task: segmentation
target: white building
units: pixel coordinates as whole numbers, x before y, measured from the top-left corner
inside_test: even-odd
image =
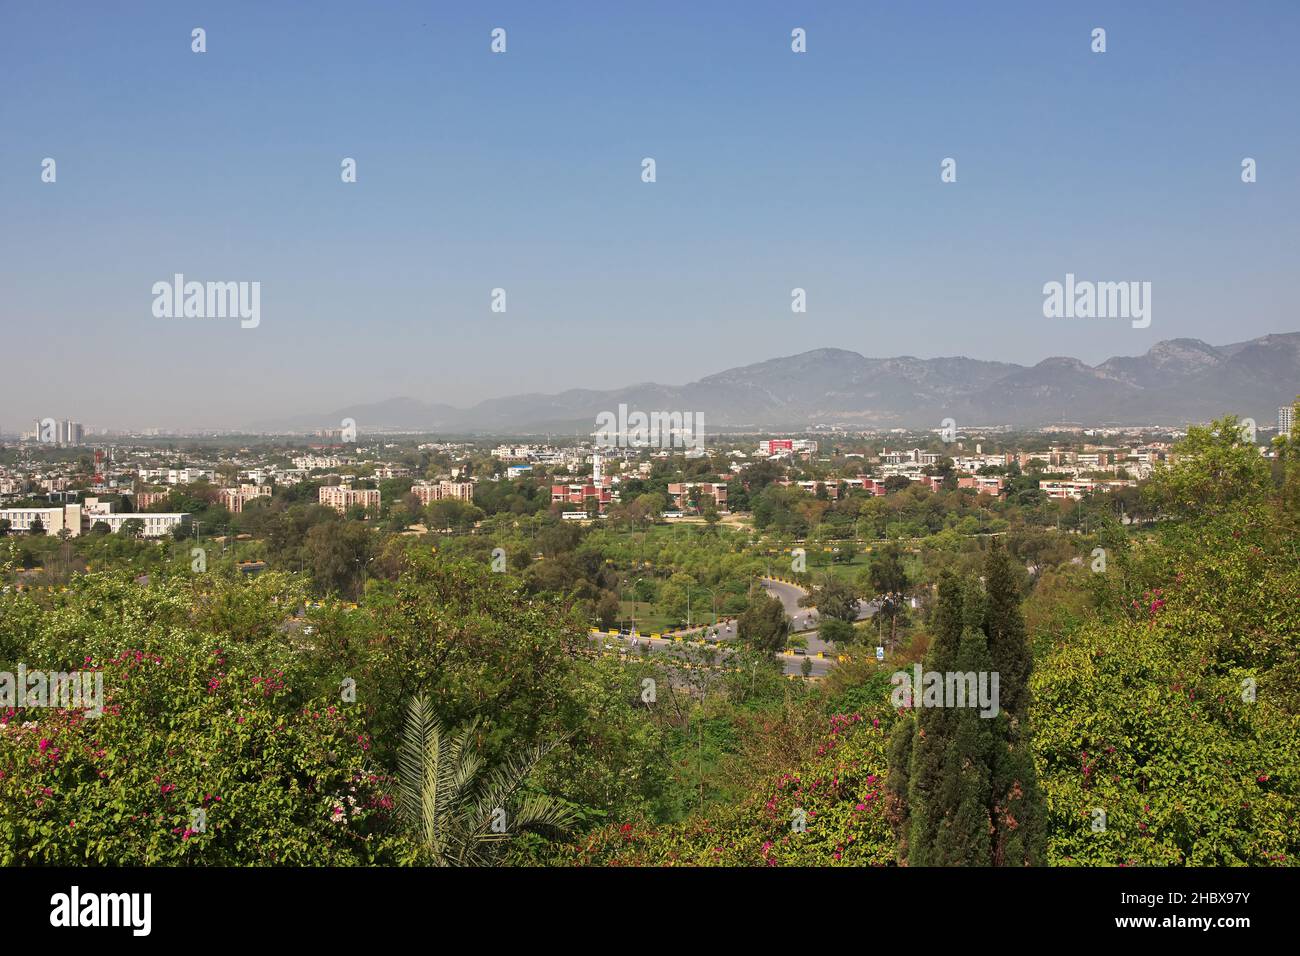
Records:
[[[134,519],[142,522],[143,526],[142,536],[148,538],[164,537],[171,534],[174,528],[180,526],[187,527],[191,521],[191,515],[187,513],[147,513],[96,514],[90,520],[92,528],[95,523],[102,522],[108,525],[111,533],[118,533],[126,522]]]
[[[68,504],[61,507],[49,508],[25,508],[0,510],[0,519],[8,519],[11,531],[29,533],[37,519],[47,535],[57,536],[66,529],[71,537],[79,535],[81,531],[81,522],[82,508],[80,504]]]
[[[351,459],[337,456],[325,456],[307,455],[293,458],[293,462],[295,469],[307,470],[340,468],[352,464]]]

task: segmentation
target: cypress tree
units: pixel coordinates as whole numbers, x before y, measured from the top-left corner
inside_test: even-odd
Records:
[[[1029,683],[1032,671],[1032,656],[1028,643],[1014,571],[1008,553],[995,541],[986,559],[985,578],[987,597],[983,623],[993,667],[999,674],[1000,712],[997,718],[997,746],[993,752],[991,814],[993,830],[993,863],[1006,866],[1041,865],[1045,862],[1047,809],[1034,770],[1028,714],[1031,701]]]
[[[896,837],[896,863],[906,864],[909,854],[911,821],[908,795],[912,747],[915,734],[915,722],[911,719],[902,719],[895,725],[891,734],[889,754],[889,771],[886,781],[886,811]]]
[[[1029,706],[1028,682],[1032,664],[1013,566],[1006,552],[995,543],[986,561],[984,589],[975,581],[963,582],[948,572],[941,576],[937,604],[931,620],[932,643],[924,665],[925,672],[998,675],[998,715],[981,717],[979,706],[925,707],[921,687],[914,687],[912,719],[900,722],[892,737],[887,792],[898,841],[898,860],[913,866],[1036,865],[1045,860],[1046,808],[1036,779],[1026,719]]]
[[[1028,712],[1029,694],[1028,684],[1032,663],[1023,617],[1020,610],[1020,595],[1010,556],[995,538],[986,558],[984,576],[987,596],[982,625],[987,638],[993,667],[1000,675],[1000,707],[1012,717],[1013,722],[1022,721]]]
[[[944,824],[946,806],[944,795],[945,782],[950,776],[949,764],[955,730],[955,715],[945,708],[922,707],[922,687],[913,686],[913,720],[907,726],[913,736],[909,752],[910,764],[906,776],[906,858],[910,866],[939,865],[934,855],[940,829]],[[948,572],[940,577],[938,599],[932,622],[933,639],[923,664],[923,671],[943,674],[954,669],[959,655],[965,610],[971,587]]]
[[[952,733],[945,755],[944,773],[938,804],[931,809],[941,816],[930,861],[932,865],[959,866],[987,866],[993,863],[990,818],[992,763],[996,747],[994,720],[981,715],[975,706],[952,708],[950,721]],[[988,673],[992,668],[986,637],[978,627],[970,626],[964,630],[954,670],[963,673]]]

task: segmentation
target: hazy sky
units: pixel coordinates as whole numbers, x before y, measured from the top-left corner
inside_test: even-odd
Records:
[[[828,345],[875,355],[959,355],[1030,363],[1065,353],[1093,363],[1177,336],[1223,343],[1300,328],[1297,312],[1300,3],[1282,2],[1023,3],[827,2],[482,2],[25,4],[0,1],[0,428],[11,432],[44,415],[81,419],[88,427],[237,425],[403,395],[464,405],[491,396],[652,380],[676,384],[733,366]],[[1042,317],[1042,285],[1065,277],[1152,282],[1152,324]],[[188,280],[261,282],[260,326],[244,330],[237,319],[156,319],[152,286],[180,271]],[[790,290],[807,289],[808,314],[791,313]],[[1258,160],[1258,183],[1241,183],[1242,157]],[[489,52],[492,28],[507,30],[507,53]],[[957,159],[957,183],[939,182],[943,158]],[[790,51],[792,28],[806,28],[808,53]],[[492,288],[507,290],[507,313],[489,311]],[[342,158],[356,158],[358,183],[341,182]],[[192,28],[207,30],[207,53],[191,52]],[[1106,28],[1107,52],[1090,51],[1092,28]],[[656,159],[658,182],[641,182],[642,158]],[[57,160],[57,182],[40,181],[45,157]]]

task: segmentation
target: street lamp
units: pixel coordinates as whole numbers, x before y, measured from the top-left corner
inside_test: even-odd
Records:
[[[644,578],[639,578],[633,582],[634,594],[632,617],[632,630],[635,631],[635,610],[636,606],[635,591],[635,586],[641,582]],[[624,596],[626,592],[626,580],[619,583],[620,605],[624,600]]]
[[[633,598],[632,621],[632,631],[634,635],[637,632],[635,620],[635,616],[638,602],[637,597],[636,587],[645,578],[638,578],[633,584]]]
[[[711,595],[714,619],[715,628],[717,624],[717,599],[716,590],[702,585],[694,584],[693,587],[704,590]],[[687,626],[689,629],[691,625],[691,594],[692,586],[688,586],[687,590],[688,605]]]

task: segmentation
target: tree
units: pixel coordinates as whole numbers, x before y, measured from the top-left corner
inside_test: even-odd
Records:
[[[780,599],[756,589],[751,595],[748,605],[737,619],[738,638],[758,650],[771,654],[778,653],[786,647],[790,626],[790,622]]]
[[[480,728],[477,718],[450,732],[442,727],[426,698],[416,696],[409,705],[399,754],[398,801],[400,820],[415,843],[415,861],[440,866],[487,866],[499,861],[507,839],[528,830],[564,831],[576,820],[573,809],[542,793],[525,795],[513,809],[509,806],[539,762],[555,747],[554,743],[534,745],[490,768],[472,743]]]
[[[135,538],[139,538],[143,535],[144,527],[144,520],[137,518],[131,518],[122,523],[118,532],[125,537]]]
[[[814,606],[822,618],[829,618],[849,623],[856,621],[858,614],[858,595],[853,587],[841,579],[828,575],[823,583],[815,587],[799,601],[800,606]]]
[[[984,567],[985,589],[972,579],[963,583],[948,571],[941,574],[932,622],[933,639],[925,661],[926,689],[912,687],[910,703],[914,717],[895,728],[887,790],[898,841],[899,859],[911,865],[1016,866],[1043,864],[1046,850],[1046,806],[1036,778],[1027,723],[1031,661],[1009,556],[994,542]],[[946,688],[974,676],[977,686],[991,689],[994,676],[998,679],[993,713],[954,698],[929,699],[931,674]]]
[[[371,535],[365,526],[358,523],[336,520],[316,525],[307,532],[304,544],[304,553],[317,589],[324,594],[360,594],[365,565],[371,557]]]
[[[891,544],[873,554],[866,576],[872,591],[883,598],[880,611],[891,620],[890,643],[893,644],[896,638],[897,618],[902,609],[902,602],[911,585],[906,569],[903,563],[901,549],[897,544]]]
[[[709,498],[705,506],[703,512],[704,519],[709,530],[715,530],[720,520],[720,516],[711,498]]]
[[[844,620],[831,617],[823,619],[818,628],[819,637],[826,642],[839,645],[853,642],[856,637],[857,631],[853,624]]]
[[[1147,497],[1167,514],[1177,517],[1207,517],[1265,500],[1272,488],[1269,466],[1256,447],[1247,441],[1235,416],[1228,416],[1215,422],[1209,427],[1191,426],[1185,438],[1176,445],[1174,463],[1157,469],[1146,489]]]
[[[35,516],[29,526],[29,534],[34,535],[44,535],[46,530],[42,519],[38,516]]]
[[[618,620],[621,608],[617,595],[613,591],[603,590],[596,606],[596,614],[597,622],[601,628],[608,630],[614,627]]]

